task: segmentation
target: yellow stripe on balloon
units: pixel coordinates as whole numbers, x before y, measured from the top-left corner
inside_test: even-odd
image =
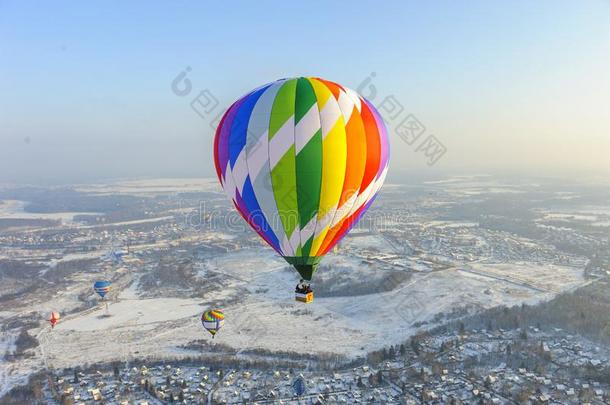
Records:
[[[364,175],[366,160],[366,135],[364,126],[361,115],[357,109],[354,107],[346,126],[346,138],[349,142],[347,144],[347,159],[344,184],[342,193],[336,213],[323,242],[320,247],[320,251],[326,251],[327,247],[333,241],[335,236],[340,229],[343,222],[348,216],[354,204]]]
[[[324,239],[336,210],[343,188],[345,177],[347,147],[345,125],[339,105],[328,88],[321,82],[315,79],[310,80],[317,98],[323,136],[322,149],[322,173],[320,199],[314,240],[310,252],[311,257],[316,255]]]

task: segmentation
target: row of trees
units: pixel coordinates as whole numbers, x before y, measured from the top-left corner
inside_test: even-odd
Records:
[[[30,376],[27,383],[23,385],[14,387],[5,394],[4,396],[0,397],[0,404],[5,405],[21,405],[25,404],[40,405],[45,404],[43,387],[44,385],[44,374],[40,372]]]
[[[610,293],[610,280],[599,280],[591,284],[571,292],[560,294],[552,300],[532,306],[524,304],[520,306],[510,307],[498,307],[487,310],[480,314],[449,324],[450,329],[460,328],[460,323],[471,329],[480,329],[485,328],[491,331],[499,329],[513,330],[517,328],[524,329],[531,326],[539,329],[560,328],[602,343],[610,344]]]

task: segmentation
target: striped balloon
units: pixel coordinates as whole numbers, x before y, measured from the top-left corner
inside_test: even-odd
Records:
[[[224,320],[225,316],[221,309],[218,309],[211,310],[205,311],[202,315],[201,319],[203,327],[214,337],[217,332],[221,329],[224,324]]]
[[[110,291],[111,287],[111,282],[109,281],[96,281],[93,286],[94,291],[102,298],[104,298],[106,294]]]
[[[242,216],[262,238],[299,271],[303,278],[310,280],[322,256],[332,249],[358,221],[371,204],[382,185],[387,172],[389,156],[389,146],[386,128],[380,115],[371,103],[350,89],[324,79],[299,77],[281,80],[262,86],[236,101],[223,116],[217,129],[214,144],[215,166],[221,185]]]

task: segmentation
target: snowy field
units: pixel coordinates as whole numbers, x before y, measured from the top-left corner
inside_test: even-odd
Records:
[[[65,212],[43,213],[31,213],[25,212],[25,208],[29,202],[17,200],[0,200],[0,219],[36,219],[57,220],[61,220],[62,223],[68,225],[75,224],[74,219],[74,215],[100,215],[99,213],[87,212]]]
[[[582,284],[582,269],[548,264],[546,265],[538,265],[530,263],[490,264],[482,264],[478,263],[470,266],[471,269],[479,273],[484,274],[520,284],[528,285],[535,288],[548,292],[558,292],[576,287]]]
[[[78,296],[91,294],[90,285],[99,273],[75,273],[68,287],[52,296],[30,296],[14,314],[9,307],[0,310],[0,319],[4,321],[37,312],[41,328],[29,330],[41,342],[33,357],[14,362],[0,362],[0,394],[11,385],[24,382],[30,372],[44,367],[70,367],[91,363],[138,358],[176,358],[201,354],[215,356],[222,348],[213,349],[216,343],[228,346],[245,359],[252,355],[247,350],[261,349],[312,354],[331,353],[353,358],[388,345],[403,342],[416,331],[436,325],[432,321],[456,310],[467,309],[471,312],[500,305],[533,304],[584,284],[582,265],[578,268],[529,262],[494,263],[484,256],[476,263],[465,264],[434,251],[414,256],[396,255],[382,235],[371,235],[366,228],[355,228],[352,237],[343,240],[337,251],[326,256],[321,267],[333,266],[330,277],[319,277],[318,281],[332,279],[342,292],[355,292],[358,284],[372,285],[385,279],[384,268],[408,271],[408,277],[398,277],[391,291],[366,295],[317,297],[310,306],[295,302],[293,290],[299,275],[270,250],[246,249],[211,257],[195,264],[199,279],[210,278],[223,287],[193,298],[193,288],[183,292],[174,286],[154,292],[141,290],[138,281],[147,267],[121,272],[109,300],[109,317],[102,305],[72,314],[67,313],[84,304]],[[155,179],[77,186],[77,190],[95,195],[173,195],[184,192],[221,192],[216,179]],[[519,186],[477,176],[456,178],[427,184],[452,195],[464,194],[519,193]],[[607,223],[610,209],[600,206],[583,206],[572,209],[538,210],[542,222],[552,220],[580,220],[596,224]],[[32,214],[23,212],[27,202],[11,200],[0,204],[0,218],[38,218],[61,219],[64,226],[92,229],[109,224],[86,225],[73,224],[74,213]],[[474,236],[480,224],[474,222],[440,220],[428,217],[413,221],[431,235],[440,230],[450,233],[469,228]],[[214,339],[201,327],[200,316],[205,309],[221,307],[226,316],[225,326]],[[107,247],[84,253],[68,253],[46,260],[50,272],[62,261],[103,257]],[[186,234],[177,240],[172,234],[171,243],[176,246],[214,239],[231,239],[236,236],[215,232],[208,234]],[[166,222],[186,208],[160,213],[158,217],[113,224],[127,226],[148,222]],[[160,239],[130,246],[135,253],[171,246],[170,240]],[[14,351],[15,335],[0,331],[0,355]],[[510,244],[532,249],[539,246],[537,242],[512,235],[507,237]],[[61,321],[53,330],[43,321],[51,309],[62,313]],[[184,348],[194,341],[203,339],[213,345],[202,349]],[[386,263],[378,267],[375,263],[381,256]],[[438,201],[429,204],[444,205],[448,202]],[[15,248],[11,257],[22,253]],[[329,296],[340,290],[330,290]]]
[[[275,351],[292,351],[300,353],[334,353],[354,357],[389,344],[400,343],[417,330],[420,322],[430,321],[436,314],[449,312],[453,309],[466,306],[479,309],[502,305],[514,305],[550,299],[559,291],[572,288],[583,283],[582,270],[524,263],[516,266],[479,264],[469,269],[454,269],[416,274],[392,291],[383,293],[348,297],[316,298],[313,304],[305,305],[294,301],[293,289],[297,278],[294,272],[284,271],[285,263],[272,254],[262,255],[254,249],[235,252],[204,263],[200,272],[221,272],[230,285],[225,289],[197,299],[173,298],[138,299],[138,289],[132,287],[121,292],[118,301],[109,303],[110,317],[101,317],[104,311],[102,307],[67,318],[43,339],[46,360],[55,367],[65,367],[80,364],[83,358],[90,358],[91,362],[154,356],[173,357],[194,353],[178,348],[194,340],[211,338],[200,325],[199,316],[205,308],[219,306],[225,311],[226,324],[214,340],[239,350],[259,348]],[[334,256],[343,266],[352,263],[349,258]]]
[[[190,192],[222,192],[216,178],[163,178],[160,179],[126,180],[107,183],[80,185],[74,188],[77,191],[99,195],[114,195],[118,194],[129,195],[153,195],[168,194]]]
[[[136,327],[143,330],[153,328],[157,324],[195,316],[202,312],[202,307],[192,300],[173,298],[162,298],[158,299],[127,299],[111,304],[110,316],[104,316],[105,311],[102,307],[83,316],[65,320],[53,329],[58,333],[65,331],[87,332]]]
[[[587,223],[593,226],[604,227],[610,226],[610,207],[606,206],[584,206],[570,209],[565,208],[561,209],[547,210],[538,210],[538,212],[544,216],[537,222],[552,221],[566,221],[564,222],[579,221]]]

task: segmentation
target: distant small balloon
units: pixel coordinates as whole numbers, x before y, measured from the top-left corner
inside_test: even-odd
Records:
[[[292,386],[296,396],[301,396],[305,393],[306,389],[306,384],[304,379],[302,376],[298,376],[293,382]]]
[[[51,312],[50,316],[48,320],[50,323],[52,328],[54,328],[54,327],[59,320],[60,318],[60,314],[57,312]]]
[[[203,326],[212,336],[214,339],[215,334],[223,327],[224,323],[225,316],[222,310],[218,309],[215,309],[206,311],[202,314],[201,321]]]
[[[106,295],[111,289],[111,282],[109,281],[102,280],[100,281],[96,281],[93,286],[94,291],[103,299]]]

